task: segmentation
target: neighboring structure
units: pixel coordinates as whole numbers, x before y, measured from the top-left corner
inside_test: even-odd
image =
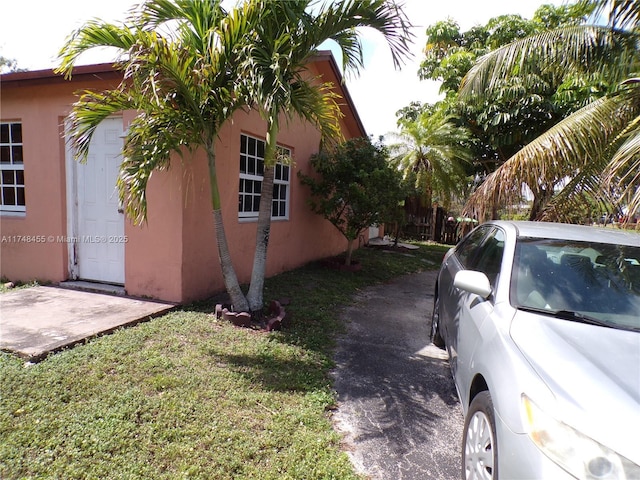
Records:
[[[125,131],[135,112],[127,112],[104,121],[94,135],[88,162],[84,164],[75,163],[65,141],[65,120],[76,97],[75,92],[88,89],[99,90],[116,87],[122,75],[108,64],[77,67],[70,82],[48,70],[1,75],[0,147],[1,193],[0,218],[0,275],[11,280],[22,281],[37,280],[57,283],[71,278],[124,285],[127,293],[181,303],[201,299],[224,289],[218,258],[209,195],[208,173],[205,155],[198,151],[192,158],[175,156],[170,171],[154,173],[147,190],[148,222],[136,227],[123,215],[115,188]],[[337,254],[345,249],[345,239],[329,222],[311,212],[306,203],[307,190],[298,182],[297,170],[309,171],[309,157],[318,151],[320,136],[316,129],[301,121],[284,122],[278,143],[292,153],[293,165],[277,167],[272,226],[267,263],[267,276],[292,269],[312,260]],[[249,282],[252,267],[257,217],[256,185],[261,179],[258,167],[264,147],[265,124],[256,112],[239,111],[223,128],[216,149],[225,227],[236,271],[241,282]],[[343,98],[341,126],[345,139],[367,135],[330,52],[320,52],[309,65],[310,72],[334,83],[336,92]]]

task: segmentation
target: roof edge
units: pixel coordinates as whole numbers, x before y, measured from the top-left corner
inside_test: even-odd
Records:
[[[53,69],[38,70],[6,73],[0,75],[0,82],[3,88],[15,87],[25,85],[35,85],[60,83],[68,81],[62,74],[55,73]],[[330,50],[320,50],[310,57],[310,62],[323,61],[328,63],[339,84],[338,86],[342,91],[344,100],[351,111],[362,136],[367,138],[367,133],[333,54]],[[122,77],[122,72],[115,68],[113,63],[94,64],[77,66],[73,68],[71,81],[80,81],[85,80],[89,77],[105,79],[111,79]]]
[[[0,80],[3,83],[40,80],[49,80],[53,79],[64,78],[63,74],[55,73],[53,69],[43,69],[41,70],[22,71],[5,73],[0,75]],[[81,75],[93,75],[118,72],[117,71],[112,63],[103,63],[99,64],[94,64],[78,66],[74,67],[72,71],[72,76]]]
[[[358,127],[361,132],[363,137],[368,137],[366,130],[357,110],[354,103],[333,53],[329,50],[318,50],[310,59],[311,62],[316,61],[328,61],[329,64],[333,72],[340,84],[340,87],[344,93],[344,98],[353,114]]]

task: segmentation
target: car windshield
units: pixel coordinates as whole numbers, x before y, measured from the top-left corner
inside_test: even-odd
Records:
[[[561,318],[598,324],[625,329],[640,330],[640,247],[562,240],[521,238],[517,241],[511,287],[511,303],[517,308],[538,311]]]

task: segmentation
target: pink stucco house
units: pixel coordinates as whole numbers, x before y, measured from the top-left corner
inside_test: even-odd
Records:
[[[70,82],[48,70],[5,74],[1,76],[0,145],[1,194],[0,217],[0,275],[11,280],[22,281],[38,280],[56,283],[72,279],[123,285],[127,294],[183,303],[204,298],[224,289],[215,243],[213,220],[210,209],[206,158],[201,152],[183,160],[176,158],[168,172],[155,172],[148,186],[148,223],[135,227],[123,214],[114,188],[121,158],[123,135],[135,112],[126,112],[104,121],[95,134],[87,164],[75,163],[65,141],[65,120],[76,97],[74,92],[87,89],[103,89],[117,85],[121,77],[109,64],[77,67]],[[310,211],[305,201],[307,190],[298,182],[297,170],[309,171],[308,164],[311,155],[317,152],[320,138],[318,131],[301,121],[286,123],[279,137],[280,146],[290,150],[294,163],[277,171],[267,270],[269,276],[297,267],[312,260],[336,254],[345,249],[346,241],[331,224]],[[217,150],[221,182],[225,227],[240,282],[249,282],[253,257],[257,216],[254,187],[261,177],[256,170],[263,150],[266,126],[257,113],[238,112],[222,130]],[[329,52],[320,52],[309,65],[310,72],[334,83],[336,91],[343,98],[341,128],[346,139],[366,135],[334,59]]]

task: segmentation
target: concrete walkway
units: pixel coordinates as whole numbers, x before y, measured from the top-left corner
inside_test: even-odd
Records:
[[[12,291],[0,295],[0,349],[15,353],[30,361],[39,361],[51,353],[100,334],[108,333],[120,327],[131,325],[170,310],[175,305],[166,303],[46,286],[39,286]]]

